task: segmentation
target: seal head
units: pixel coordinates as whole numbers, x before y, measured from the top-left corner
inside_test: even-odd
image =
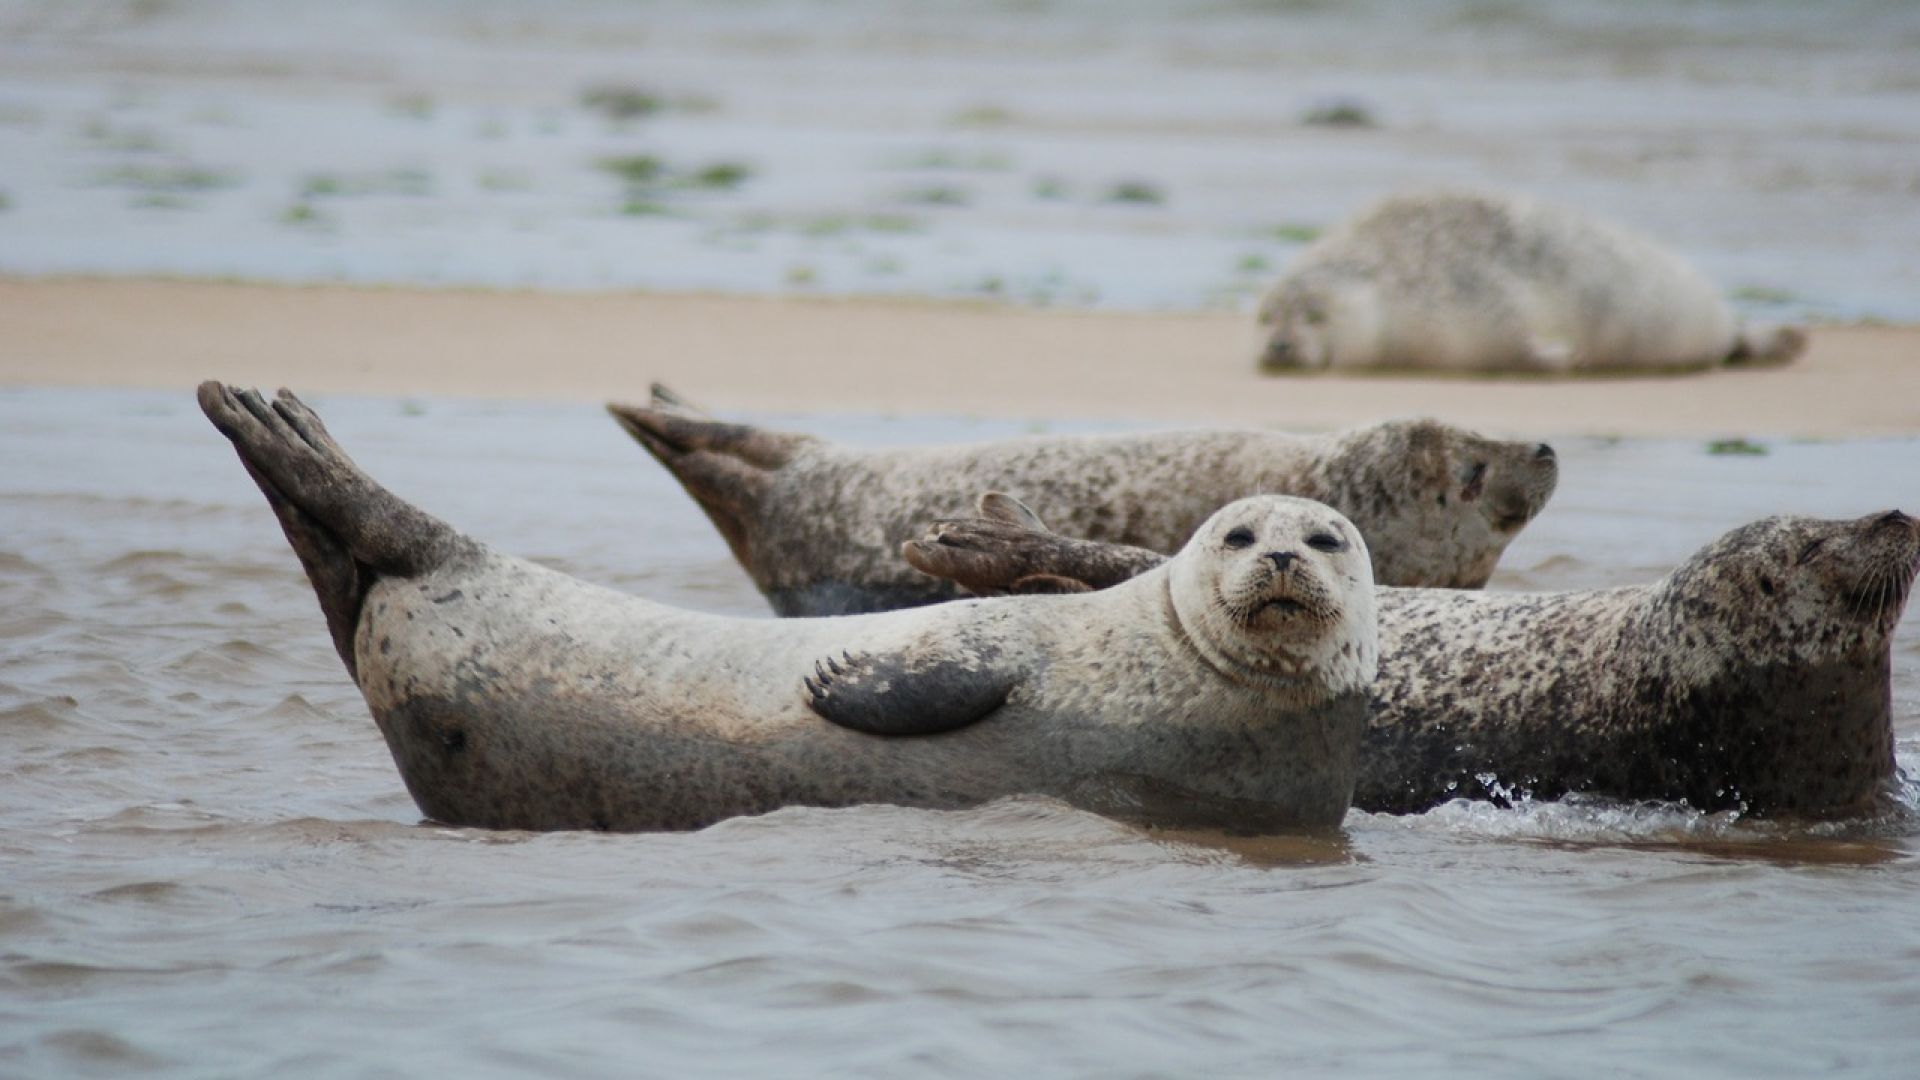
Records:
[[[1324,457],[1317,480],[1325,489],[1324,500],[1342,508],[1372,543],[1378,579],[1405,587],[1479,588],[1486,584],[1506,547],[1545,506],[1558,485],[1558,455],[1549,444],[1490,439],[1428,418],[1387,422],[1346,434],[1341,452]],[[1378,467],[1380,462],[1393,462],[1392,469]]]
[[[1188,641],[1207,663],[1231,680],[1264,686],[1302,707],[1370,685],[1378,668],[1372,564],[1364,541],[1355,525],[1322,504],[1298,498],[1267,496],[1239,500],[1217,511],[1169,564],[1169,593],[1174,611]]]

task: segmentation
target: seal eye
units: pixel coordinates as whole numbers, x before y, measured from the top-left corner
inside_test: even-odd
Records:
[[[1488,468],[1487,464],[1483,462],[1474,464],[1467,473],[1461,494],[1462,499],[1470,501],[1478,497],[1481,493]]]
[[[1256,539],[1251,529],[1241,525],[1228,532],[1224,538],[1225,546],[1232,549],[1240,549],[1250,546]]]
[[[1308,538],[1307,545],[1319,551],[1331,553],[1343,550],[1346,546],[1345,542],[1337,535],[1331,533],[1321,532]]]
[[[1811,541],[1801,550],[1795,561],[1796,566],[1805,564],[1818,550],[1825,542],[1825,538],[1819,538]]]

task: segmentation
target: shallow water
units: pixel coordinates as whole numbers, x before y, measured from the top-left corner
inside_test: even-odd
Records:
[[[1040,305],[1176,308],[1247,306],[1312,235],[1387,192],[1437,184],[1525,190],[1636,225],[1686,254],[1754,316],[1920,319],[1920,8],[1904,2],[1480,0],[918,3],[347,0],[301,6],[270,0],[101,0],[85,4],[0,1],[0,272],[226,275],[269,280],[984,297]],[[652,95],[659,111],[622,122],[582,104],[583,92],[608,83]],[[1374,125],[1340,130],[1305,123],[1317,107],[1354,102]],[[620,158],[661,174],[629,183],[601,166]]]
[[[313,598],[263,502],[186,393],[0,391],[0,1074],[463,1074],[1254,1075],[1355,1068],[1364,1073],[1800,1075],[1823,1069],[1906,1076],[1920,1047],[1920,810],[1865,824],[1798,829],[1652,806],[1456,804],[1408,819],[1352,814],[1338,835],[1258,841],[1146,834],[1043,801],[1012,801],[958,814],[887,808],[787,811],[682,835],[493,834],[423,825],[328,641]],[[590,407],[333,398],[315,402],[362,464],[398,491],[489,540],[604,584],[679,604],[757,616],[765,610],[695,507],[609,420]],[[1511,551],[1497,587],[1572,587],[1646,580],[1725,527],[1774,511],[1849,514],[1920,502],[1912,441],[1770,444],[1764,457],[1714,457],[1692,442],[1562,443],[1563,494]],[[935,418],[801,417],[782,422],[868,444],[1008,435],[1030,426]],[[1902,763],[1920,764],[1920,616],[1910,609],[1896,639],[1895,703]]]

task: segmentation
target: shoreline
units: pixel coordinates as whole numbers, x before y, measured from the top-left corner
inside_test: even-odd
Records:
[[[615,292],[539,292],[101,278],[0,278],[0,386],[189,388],[208,377],[311,392],[579,401],[644,401],[654,379],[715,411],[977,415],[1011,419],[1060,418],[1325,429],[1408,415],[1430,415],[1491,432],[1548,435],[1845,437],[1920,434],[1920,326],[1814,325],[1807,354],[1786,367],[1643,377],[1329,376],[1269,377],[1254,371],[1252,318],[1242,313],[1152,313],[1035,309],[968,301]]]

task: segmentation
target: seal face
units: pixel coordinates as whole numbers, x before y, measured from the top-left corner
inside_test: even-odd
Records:
[[[1806,336],[1800,328],[1740,328],[1718,290],[1692,266],[1645,235],[1585,215],[1516,196],[1439,191],[1390,196],[1308,246],[1264,299],[1258,316],[1263,342],[1260,365],[1270,371],[1369,367],[1487,371],[1573,372],[1612,369],[1696,369],[1722,363],[1781,363],[1802,352]]]
[[[1258,493],[1290,494],[1327,503],[1350,519],[1367,539],[1376,580],[1392,584],[1476,588],[1484,584],[1508,543],[1544,507],[1557,482],[1557,460],[1545,443],[1496,441],[1434,420],[1393,421],[1326,436],[1219,430],[1013,440],[972,445],[865,451],[839,447],[820,439],[703,419],[675,397],[647,407],[608,406],[620,423],[677,477],[714,523],[757,586],[781,615],[847,614],[935,603],[962,595],[952,584],[914,572],[897,554],[927,519],[958,517],[969,509],[960,491],[994,489],[1011,494],[1072,535],[1172,553],[1218,508],[1240,497]]]
[[[1458,797],[1508,801],[1583,793],[1627,799],[1682,801],[1700,809],[1820,816],[1855,814],[1875,810],[1895,779],[1890,694],[1892,636],[1920,568],[1920,523],[1895,511],[1846,522],[1779,516],[1734,529],[1652,585],[1584,592],[1495,594],[1385,588],[1378,591],[1381,656],[1354,804],[1369,811],[1416,812]],[[1154,555],[1054,535],[1001,517],[937,523],[904,550],[913,565],[988,592],[1030,580],[1095,587],[1156,565]]]
[[[858,618],[785,621],[707,617],[620,595],[491,550],[393,496],[353,465],[307,408],[285,391],[274,401],[209,382],[199,400],[265,493],[314,584],[333,634],[414,798],[427,817],[453,824],[505,828],[683,829],[789,805],[842,806],[878,801],[943,809],[1018,794],[1049,795],[1098,812],[1155,825],[1260,831],[1338,824],[1350,800],[1378,650],[1368,552],[1352,524],[1320,503],[1266,496],[1231,504],[1172,562],[1102,593],[955,604]]]

